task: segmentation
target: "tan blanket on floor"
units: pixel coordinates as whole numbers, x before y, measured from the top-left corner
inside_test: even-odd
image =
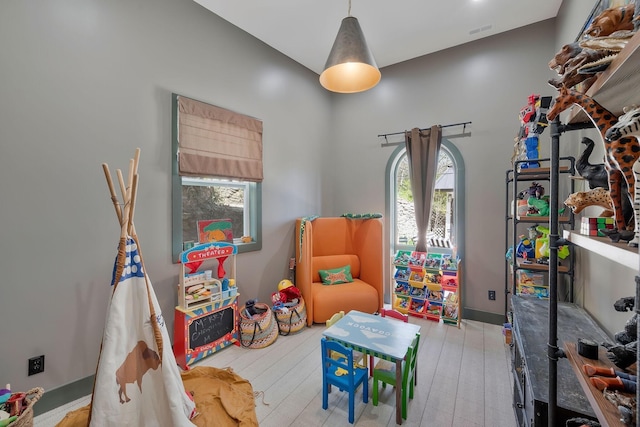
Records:
[[[191,420],[197,427],[207,427],[211,426],[222,427],[257,427],[258,425],[255,409],[254,392],[249,382],[233,372],[231,368],[221,369],[210,367],[196,367],[182,373],[182,379],[186,390],[192,393],[196,404],[196,410],[200,414]],[[65,417],[56,427],[86,427],[90,411],[90,404],[79,409],[68,413]]]

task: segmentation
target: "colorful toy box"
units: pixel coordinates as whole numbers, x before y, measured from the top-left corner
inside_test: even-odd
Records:
[[[422,270],[424,264],[427,257],[426,253],[422,252],[399,250],[396,255],[394,262],[394,266],[401,268],[408,268],[412,270]]]
[[[411,251],[402,250],[398,250],[396,254],[394,261],[394,266],[407,268],[409,264],[409,261],[411,257]]]
[[[408,283],[411,271],[407,268],[398,267],[394,276],[395,281],[398,282]]]
[[[394,295],[393,304],[393,308],[398,311],[404,314],[407,314],[409,310],[409,299]]]
[[[545,299],[549,298],[549,292],[548,287],[544,286],[536,286],[522,285],[518,285],[517,290],[517,295],[525,295],[534,296],[538,298]]]
[[[516,271],[516,283],[519,287],[520,285],[527,286],[545,286],[545,278],[544,274],[540,273],[536,273],[530,270],[520,269]]]
[[[538,298],[549,298],[549,293],[548,287],[545,283],[545,277],[543,274],[534,272],[529,270],[516,270],[517,290],[517,295],[527,295],[534,296]]]
[[[411,271],[411,273],[409,277],[409,282],[411,286],[420,288],[424,287],[424,285],[425,275],[423,271]]]
[[[428,255],[425,261],[424,268],[430,270],[434,270],[438,271],[441,269],[442,255],[440,254],[434,253],[432,254],[428,254]]]
[[[440,278],[441,282],[440,282],[442,286],[443,286],[451,288],[453,287],[457,287],[458,283],[458,278],[456,274],[451,274],[451,272],[449,272],[445,271]]]
[[[410,292],[410,288],[412,288],[405,282],[396,282],[396,287],[395,285],[394,293],[397,295],[404,296],[408,296]]]

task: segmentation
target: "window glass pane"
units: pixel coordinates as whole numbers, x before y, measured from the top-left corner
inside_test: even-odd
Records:
[[[249,199],[248,183],[208,179],[188,178],[182,177],[182,204],[183,210],[182,214],[183,236],[184,241],[199,241],[197,222],[202,220],[229,219],[232,225],[232,231],[234,239],[238,239],[245,235],[249,235],[248,211]]]
[[[451,247],[454,234],[454,221],[455,171],[453,162],[447,150],[441,147],[436,175],[435,191],[433,196],[430,223],[426,238],[434,240],[428,241],[430,246]],[[417,227],[415,223],[415,213],[411,188],[408,160],[405,151],[398,162],[395,175],[395,210],[394,214],[395,222],[395,245],[401,245],[415,246],[417,239]]]

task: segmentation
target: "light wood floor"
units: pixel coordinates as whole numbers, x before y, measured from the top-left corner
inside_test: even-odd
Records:
[[[512,385],[508,348],[504,343],[500,326],[471,321],[462,321],[461,328],[412,317],[409,322],[421,325],[421,335],[418,365],[418,382],[413,401],[409,400],[408,419],[403,421],[403,426],[460,427],[512,427],[517,425],[512,407]],[[348,426],[348,396],[335,388],[329,396],[329,408],[322,410],[322,376],[320,366],[320,339],[324,327],[319,324],[293,335],[279,337],[275,343],[264,349],[255,350],[231,346],[199,362],[199,366],[229,367],[252,384],[254,391],[263,393],[256,401],[256,414],[261,427],[303,426]],[[391,386],[381,390],[379,406],[373,407],[371,395],[367,404],[362,403],[361,387],[356,397],[355,426],[395,426],[395,395]],[[34,418],[34,427],[55,426],[67,412],[90,403],[87,397]]]

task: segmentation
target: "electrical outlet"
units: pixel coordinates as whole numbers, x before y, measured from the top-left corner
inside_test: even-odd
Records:
[[[489,290],[488,293],[488,299],[491,300],[496,300],[496,294],[495,290]]]
[[[44,370],[45,357],[46,356],[43,355],[39,356],[28,359],[28,376],[43,372]]]

